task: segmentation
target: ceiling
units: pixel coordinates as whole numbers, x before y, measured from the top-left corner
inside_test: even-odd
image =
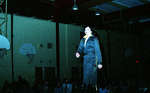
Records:
[[[98,26],[108,24],[119,21],[124,20],[132,21],[135,20],[147,20],[147,18],[150,18],[150,11],[149,13],[150,5],[150,0],[76,0],[76,4],[78,5],[79,9],[78,11],[73,11],[72,8],[73,4],[74,6],[74,1],[72,0],[8,0],[8,12],[10,13],[14,13],[19,15],[35,17],[36,18],[61,22],[64,23],[79,24],[87,24],[94,25]],[[98,12],[102,15],[97,16],[94,14],[97,12]],[[4,10],[4,7],[6,5],[3,4],[2,6]]]

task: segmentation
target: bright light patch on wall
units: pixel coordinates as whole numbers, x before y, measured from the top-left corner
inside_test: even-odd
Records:
[[[120,5],[125,6],[129,8],[136,7],[134,6],[144,5],[144,3],[138,0],[113,0],[112,2]]]
[[[9,50],[10,48],[10,43],[8,39],[4,36],[0,35],[0,49],[4,49]]]

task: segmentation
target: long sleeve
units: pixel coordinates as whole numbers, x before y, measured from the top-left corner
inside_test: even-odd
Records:
[[[102,57],[101,53],[100,46],[99,42],[97,38],[95,38],[95,51],[97,60],[97,64],[101,64],[102,62]]]
[[[79,52],[81,54],[83,52],[84,44],[83,38],[82,40],[81,38],[80,44],[79,44],[77,52]]]

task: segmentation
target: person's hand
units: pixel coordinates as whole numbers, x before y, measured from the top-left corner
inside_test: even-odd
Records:
[[[76,53],[76,58],[79,58],[80,56],[80,55],[77,51]]]
[[[102,67],[102,64],[99,64],[98,67],[98,69],[102,69],[103,65]]]

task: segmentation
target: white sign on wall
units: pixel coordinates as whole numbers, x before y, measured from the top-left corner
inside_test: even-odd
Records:
[[[36,54],[36,51],[34,46],[30,43],[26,43],[22,45],[20,49],[20,53],[23,55],[34,54],[32,55]]]

